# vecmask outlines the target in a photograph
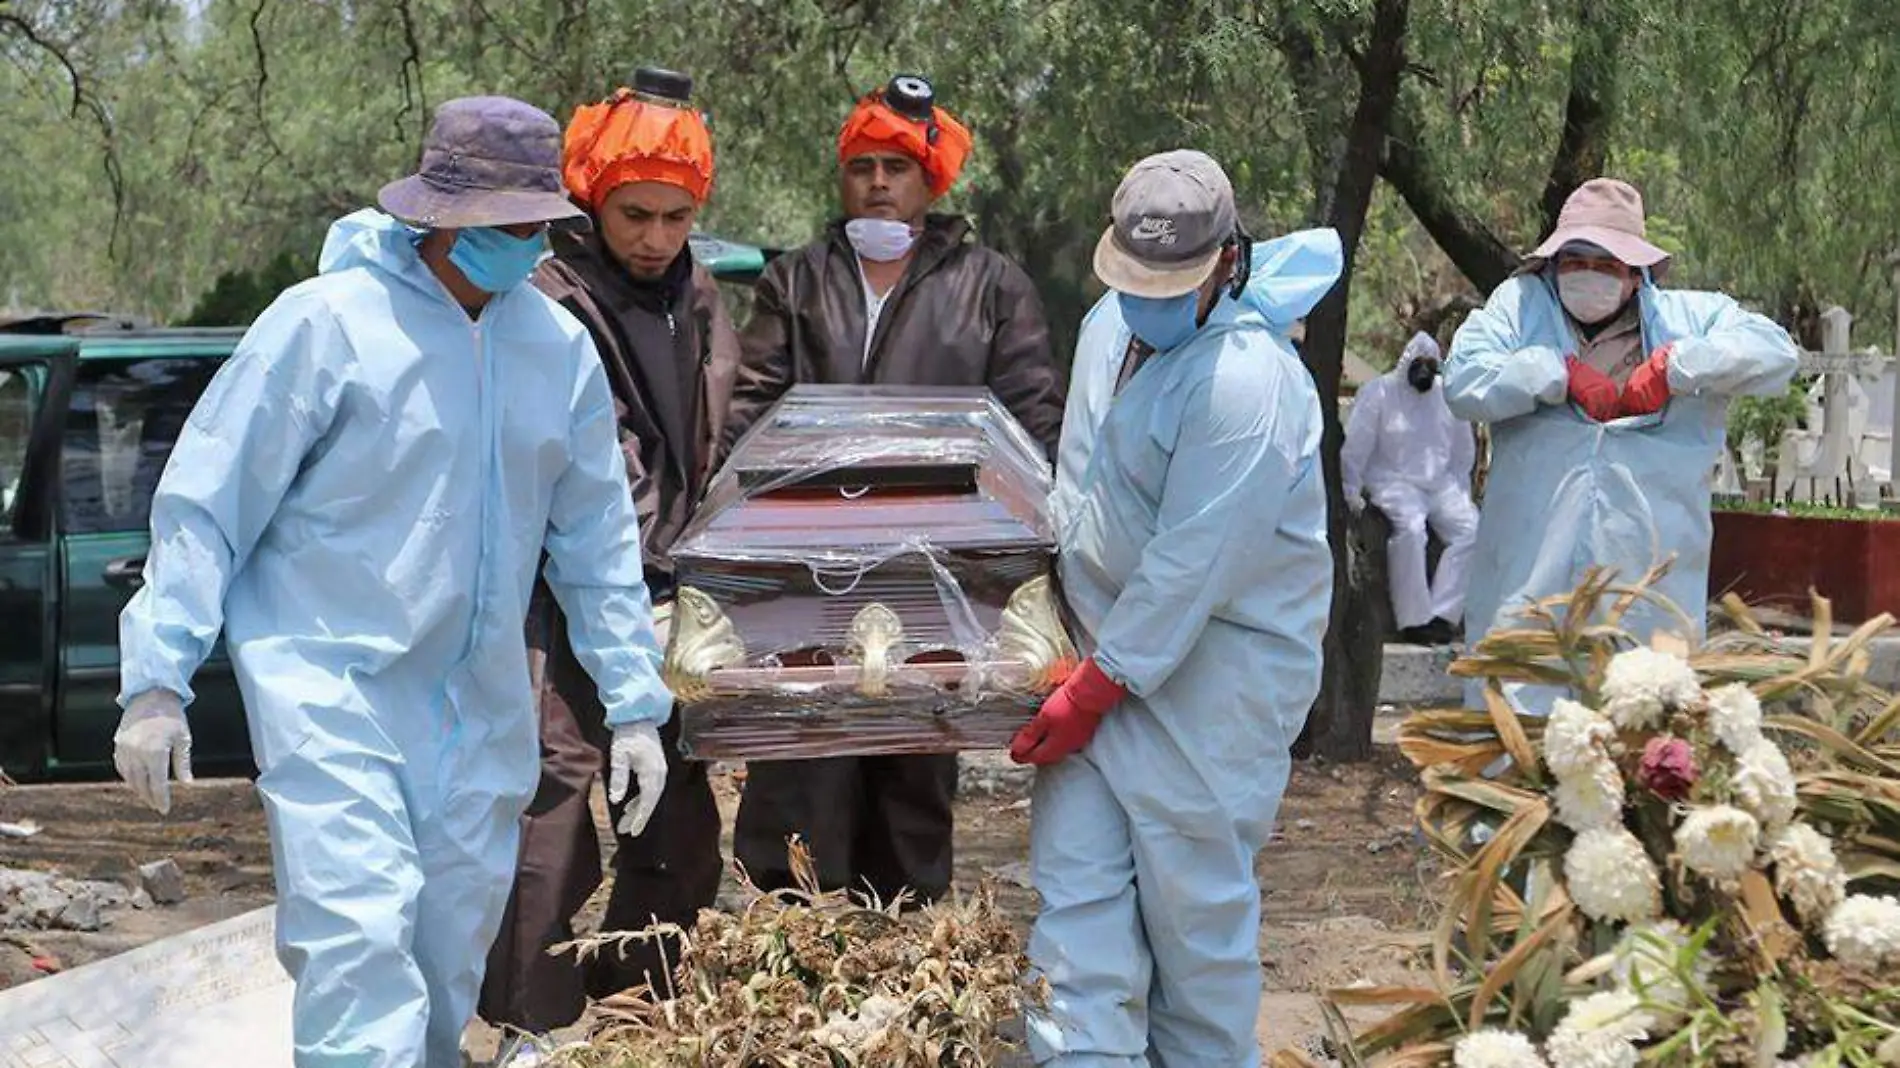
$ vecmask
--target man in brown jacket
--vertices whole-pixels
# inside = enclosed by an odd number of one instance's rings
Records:
[[[1005,256],[972,242],[966,220],[927,212],[955,181],[972,145],[968,131],[934,102],[930,85],[921,78],[902,76],[860,101],[840,134],[841,193],[845,217],[820,240],[775,259],[757,284],[754,311],[742,338],[744,358],[724,436],[727,449],[795,382],[986,386],[1053,455],[1061,429],[1062,397],[1040,299],[1025,273]],[[754,881],[767,888],[791,885],[785,841],[795,832],[806,841],[826,887],[873,891],[887,900],[906,889],[919,900],[934,900],[949,887],[952,863],[951,831],[957,768],[955,755],[825,759],[751,765],[737,827],[735,851]]]
[[[737,338],[711,276],[693,262],[686,240],[713,178],[712,145],[703,119],[686,104],[692,81],[681,75],[644,69],[608,102],[579,108],[565,135],[564,174],[570,195],[591,212],[594,232],[554,242],[555,257],[540,265],[534,283],[579,318],[591,333],[612,386],[662,645],[674,583],[668,552],[708,480],[739,357]],[[528,618],[531,671],[539,687],[543,779],[525,818],[517,880],[499,938],[491,951],[480,1010],[485,1021],[529,1033],[502,1062],[525,1067],[540,1059],[534,1037],[576,1020],[587,992],[602,996],[645,983],[667,989],[657,944],[601,955],[583,969],[572,955],[548,956],[549,947],[572,936],[571,920],[601,882],[600,853],[588,797],[609,739],[597,693],[567,647],[562,616],[544,585],[538,585]],[[721,876],[720,820],[704,766],[677,757],[677,716],[660,731],[669,761],[665,790],[645,827],[629,826],[633,797],[611,813],[617,830],[613,886],[603,922],[605,930],[639,930],[658,920],[690,926],[699,909],[713,904]]]

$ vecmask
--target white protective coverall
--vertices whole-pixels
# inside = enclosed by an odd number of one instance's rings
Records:
[[[1560,304],[1548,269],[1510,278],[1459,328],[1444,373],[1446,398],[1455,416],[1490,425],[1492,448],[1486,495],[1468,601],[1467,632],[1473,636],[1518,624],[1514,617],[1533,602],[1571,592],[1592,566],[1609,567],[1631,582],[1667,559],[1675,562],[1658,590],[1680,608],[1686,620],[1639,600],[1623,624],[1639,642],[1661,628],[1699,639],[1706,617],[1713,471],[1725,443],[1730,398],[1782,393],[1798,366],[1798,350],[1785,330],[1723,294],[1659,289],[1645,270],[1639,295],[1644,353],[1674,343],[1667,370],[1671,397],[1663,411],[1597,423],[1569,401],[1565,356],[1579,350],[1573,326]],[[1546,714],[1557,690],[1513,683],[1507,690],[1521,707],[1532,714]],[[1467,688],[1468,705],[1482,709],[1482,689],[1475,684]]]
[[[1353,400],[1342,450],[1342,477],[1346,501],[1355,503],[1364,492],[1392,524],[1387,550],[1391,600],[1399,628],[1421,627],[1437,618],[1456,624],[1463,616],[1465,593],[1479,517],[1470,495],[1470,478],[1476,460],[1473,427],[1453,416],[1445,401],[1441,379],[1435,378],[1429,390],[1420,393],[1406,378],[1417,359],[1438,360],[1439,345],[1422,332],[1408,342],[1395,369],[1365,385]],[[1446,545],[1435,576],[1428,579],[1427,557],[1428,525]]]
[[[273,850],[279,958],[295,981],[294,1028],[298,1068],[454,1068],[514,873],[519,819],[537,783],[539,746],[522,623],[541,554],[579,658],[600,687],[610,723],[663,720],[670,712],[642,576],[640,543],[606,378],[585,328],[529,283],[495,296],[474,323],[418,257],[415,234],[386,215],[366,210],[333,225],[315,278],[286,291],[255,323],[194,410],[156,491],[145,585],[122,615],[123,701],[159,687],[190,698],[189,680],[223,630],[244,699]]]
[[[1131,336],[1111,291],[1082,324],[1060,447],[1055,505],[1063,590],[1099,665],[1129,692],[1082,751],[1040,771],[1033,794],[1032,875],[1044,905],[1031,937],[1031,965],[1052,987],[1050,1011],[1029,1024],[1037,1061],[1072,1067],[1236,1068],[1260,1063],[1255,1028],[1261,990],[1256,853],[1267,840],[1290,768],[1290,752],[1317,693],[1331,588],[1319,405],[1314,384],[1283,334],[1335,284],[1343,262],[1336,233],[1300,232],[1256,248],[1255,275],[1242,302],[1224,296],[1202,329],[1175,349],[1152,356],[1116,394],[1115,386]]]

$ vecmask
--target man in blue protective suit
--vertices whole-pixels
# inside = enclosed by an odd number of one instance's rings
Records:
[[[522,624],[539,563],[569,622],[569,641],[598,688],[613,732],[610,794],[622,798],[637,775],[640,809],[657,802],[667,768],[656,730],[672,706],[660,679],[636,521],[608,383],[586,329],[528,282],[551,226],[586,225],[561,184],[561,128],[543,112],[504,97],[451,100],[437,111],[418,174],[383,188],[380,211],[358,212],[331,227],[317,277],[285,292],[255,323],[195,409],[155,494],[146,584],[124,612],[119,770],[143,801],[168,811],[168,769],[189,782],[188,682],[223,630],[245,702],[273,846],[279,957],[294,980],[295,1063],[301,1068],[454,1068],[511,885],[521,815],[538,779],[538,742]]]
[[[1033,969],[1053,998],[1030,1022],[1030,1043],[1038,1062],[1075,1067],[1229,1068],[1260,1063],[1255,1027],[1261,991],[1256,853],[1267,840],[1290,767],[1289,751],[1318,692],[1331,586],[1318,393],[1284,333],[1336,283],[1342,263],[1336,234],[1305,232],[1250,250],[1226,175],[1206,154],[1179,150],[1144,159],[1122,181],[1093,268],[1113,290],[1089,313],[1077,346],[1054,495],[1062,586],[1089,657],[1013,741],[1013,760],[1041,765],[1033,795],[1032,874],[1043,903],[1029,946]]]
[[[1656,283],[1669,268],[1669,255],[1646,240],[1642,201],[1636,189],[1615,179],[1594,179],[1567,200],[1554,232],[1457,332],[1445,370],[1445,399],[1458,418],[1490,424],[1492,454],[1466,607],[1469,635],[1513,627],[1515,616],[1535,601],[1571,592],[1591,566],[1610,567],[1632,581],[1659,563],[1674,561],[1660,589],[1688,618],[1679,619],[1644,601],[1633,607],[1624,624],[1639,641],[1660,628],[1699,638],[1706,610],[1712,473],[1723,451],[1730,398],[1782,393],[1797,367],[1797,349],[1785,330],[1721,294],[1661,289]],[[1555,690],[1515,685],[1510,694],[1529,713],[1547,712]],[[1473,686],[1467,699],[1480,708],[1482,693]]]

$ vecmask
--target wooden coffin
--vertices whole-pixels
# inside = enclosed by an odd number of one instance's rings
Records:
[[[1051,583],[1054,541],[1048,503],[1053,477],[1039,447],[986,390],[911,387],[798,385],[739,442],[673,551],[679,587],[666,663],[667,682],[681,701],[682,745],[700,759],[786,759],[855,754],[931,753],[1003,746],[1075,664],[1075,650],[1062,625]]]

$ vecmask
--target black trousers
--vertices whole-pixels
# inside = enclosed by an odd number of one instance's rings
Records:
[[[950,887],[953,864],[952,835],[958,764],[955,754],[914,756],[850,757],[750,764],[735,833],[735,855],[756,885],[767,890],[793,887],[787,859],[787,838],[798,834],[809,847],[823,890],[869,891],[888,903],[906,889],[918,904],[938,900]]]

